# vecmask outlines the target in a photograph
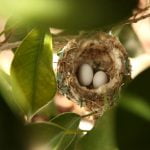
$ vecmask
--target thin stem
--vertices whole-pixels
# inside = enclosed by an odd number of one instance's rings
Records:
[[[147,18],[150,17],[150,13],[145,15],[144,15],[137,18],[129,19],[127,23],[125,24],[133,23],[137,23],[139,21]]]
[[[18,42],[10,43],[5,43],[0,46],[0,51],[8,49],[11,49],[19,47],[19,46],[21,43],[21,41],[16,41]]]
[[[99,113],[98,112],[98,111],[94,111],[90,113],[82,116],[80,117],[85,118]]]

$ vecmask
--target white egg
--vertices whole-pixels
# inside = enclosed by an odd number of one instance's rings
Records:
[[[78,74],[78,79],[81,85],[86,86],[90,85],[92,83],[93,75],[93,71],[92,67],[88,64],[82,64],[79,69]]]
[[[108,79],[106,73],[102,71],[97,71],[99,72],[96,72],[93,78],[93,86],[94,88],[98,88],[103,85],[107,83],[108,81]]]

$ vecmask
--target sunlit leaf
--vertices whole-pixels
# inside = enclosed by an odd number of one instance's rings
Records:
[[[94,129],[90,131],[82,138],[78,144],[78,150],[93,150],[91,149],[98,150],[118,150],[116,145],[115,132],[115,119],[113,110],[111,111],[107,111],[109,112],[105,113],[103,117],[98,120],[96,125]]]
[[[15,103],[15,99],[13,94],[12,89],[10,78],[10,76],[5,73],[1,68],[0,71],[0,89],[1,93],[5,99],[5,100],[8,105],[12,110],[13,111],[16,113],[17,111],[18,115],[22,115],[22,112],[17,103]]]
[[[22,108],[27,115],[30,115],[34,113],[40,108],[50,101],[53,97],[56,91],[56,85],[55,76],[52,67],[52,46],[51,37],[49,33],[45,33],[45,31],[38,29],[34,29],[24,40],[16,52],[11,68],[11,75],[12,79],[13,91],[16,97],[17,102]]]
[[[5,91],[0,91],[5,94],[2,95],[7,96],[8,96],[7,93],[4,93],[8,90],[9,92],[11,89],[11,83],[9,75],[7,75],[0,67],[0,89]]]
[[[29,140],[30,138],[30,146],[32,145],[33,147],[37,145],[46,145],[49,149],[54,150],[64,150],[71,144],[73,140],[76,136],[78,132],[77,131],[80,120],[80,118],[78,115],[71,113],[68,113],[60,115],[49,122],[47,123],[39,123],[27,125],[26,130],[27,128],[28,138]]]

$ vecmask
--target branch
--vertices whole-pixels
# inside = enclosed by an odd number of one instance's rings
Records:
[[[150,13],[148,13],[149,9],[150,9],[150,5],[149,5],[144,8],[137,8],[137,9],[134,13],[132,17],[128,20],[123,23],[125,24],[137,23],[139,21],[147,18],[150,17]],[[147,15],[146,13],[147,11]]]
[[[19,46],[21,43],[21,41],[16,41],[18,42],[10,43],[4,43],[4,44],[0,46],[0,51],[8,49],[11,49],[19,47]]]
[[[135,23],[137,23],[139,21],[147,18],[150,17],[150,13],[136,18],[130,19],[128,20],[126,24]]]

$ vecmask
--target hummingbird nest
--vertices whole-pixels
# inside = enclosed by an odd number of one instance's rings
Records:
[[[130,77],[130,68],[129,61],[126,50],[118,40],[117,38],[111,35],[101,32],[99,33],[81,36],[75,39],[70,40],[62,50],[60,54],[60,58],[58,62],[57,72],[58,88],[59,92],[64,95],[69,99],[72,100],[90,112],[96,111],[101,116],[105,110],[115,105],[117,101],[117,96],[121,88],[124,84]],[[90,65],[94,73],[98,71],[102,71],[106,73],[108,79],[107,83],[104,84],[95,89],[92,84],[87,86],[83,86],[80,82],[78,77],[79,75],[79,69],[82,64],[86,64]],[[85,79],[87,75],[85,72]]]

